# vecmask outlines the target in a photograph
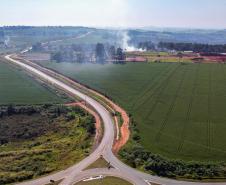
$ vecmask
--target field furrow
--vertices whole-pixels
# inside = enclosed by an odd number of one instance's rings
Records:
[[[176,101],[179,95],[180,90],[185,78],[187,70],[183,70],[182,73],[182,77],[180,78],[180,82],[177,88],[176,87],[176,91],[172,101],[171,102],[170,106],[163,121],[162,120],[161,126],[157,134],[156,135],[156,141],[157,143],[160,139],[161,135],[164,130],[169,118],[169,117],[171,114],[175,106]]]
[[[149,80],[148,79],[148,83],[146,83],[142,86],[142,90],[136,101],[135,103],[134,101],[133,106],[135,109],[133,110],[138,109],[142,106],[142,103],[146,100],[143,100],[146,95],[149,94],[150,96],[150,92],[151,92],[155,93],[154,92],[155,87],[159,84],[159,79],[160,81],[165,72],[165,74],[167,74],[172,70],[174,70],[170,68],[173,66],[167,66],[165,70],[161,70],[159,73],[154,76]],[[141,103],[138,103],[136,102],[140,102]]]
[[[153,93],[148,96],[146,96],[145,101],[143,104],[143,106],[145,106],[144,104],[148,102],[151,103],[149,102],[154,102],[149,108],[146,114],[143,114],[144,118],[148,120],[150,120],[150,118],[153,112],[158,104],[161,100],[161,98],[162,94],[168,85],[168,83],[171,79],[176,73],[176,72],[180,66],[179,65],[177,66],[173,69],[167,77],[167,78],[163,80],[161,84],[155,89]]]
[[[179,153],[182,149],[183,148],[186,137],[187,127],[189,126],[190,118],[191,113],[193,104],[195,91],[197,86],[196,83],[197,85],[197,80],[199,72],[199,68],[200,66],[199,64],[196,68],[195,77],[193,83],[192,91],[191,94],[187,110],[185,120],[182,124],[183,125],[181,135],[181,137],[179,141],[178,151]]]
[[[211,118],[212,114],[211,116],[212,112],[211,111],[211,101],[212,85],[212,68],[213,67],[209,66],[209,77],[208,81],[209,83],[208,98],[208,113],[207,128],[207,146],[209,151],[211,147],[211,126],[212,122]]]

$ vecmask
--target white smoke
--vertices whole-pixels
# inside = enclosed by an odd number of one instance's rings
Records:
[[[127,31],[124,31],[120,34],[122,34],[122,46],[123,50],[125,50],[129,52],[138,51],[143,52],[141,51],[146,51],[141,48],[138,48],[134,46],[129,44],[129,43],[131,39]]]
[[[110,12],[112,16],[113,14],[115,18],[114,23],[114,24],[118,25],[119,30],[117,34],[117,36],[119,40],[118,44],[120,45],[123,50],[130,51],[144,51],[140,48],[136,48],[135,46],[129,44],[131,39],[129,35],[127,30],[124,29],[129,25],[129,21],[131,21],[131,17],[129,11],[129,1],[131,0],[109,0],[111,1],[110,8],[111,6],[111,10]],[[118,10],[117,11],[117,12],[114,11]],[[109,10],[108,11],[109,13]]]
[[[6,38],[4,42],[5,46],[7,46],[8,48],[10,41],[10,37],[8,36],[6,36]]]

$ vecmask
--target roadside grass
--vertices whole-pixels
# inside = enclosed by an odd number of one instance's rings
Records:
[[[100,158],[97,160],[92,164],[85,169],[85,170],[99,168],[107,168],[108,167],[108,163],[104,158]]]
[[[152,63],[146,64],[140,63],[121,65],[107,64],[109,65],[75,64],[62,63],[58,64],[49,62],[43,64],[79,81],[113,98],[113,100],[127,110],[133,117],[137,125],[142,144],[146,149],[155,153],[174,159],[181,159],[189,161],[212,161],[218,162],[225,161],[226,157],[226,138],[224,132],[226,128],[225,123],[226,120],[224,111],[226,107],[226,87],[224,82],[226,79],[226,65],[220,64],[194,64],[188,63],[183,65],[178,63]]]
[[[40,83],[37,82],[29,76],[19,69],[12,66],[1,61],[0,62],[0,105],[15,104],[31,104],[58,103],[62,103],[67,101],[66,97],[63,98],[56,95],[56,92],[45,86]]]
[[[124,180],[114,177],[105,177],[105,178],[98,180],[87,181],[87,182],[82,181],[78,183],[74,184],[77,185],[132,185],[132,184]]]

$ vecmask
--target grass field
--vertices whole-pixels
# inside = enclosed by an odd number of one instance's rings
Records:
[[[101,168],[105,168],[109,167],[109,166],[108,162],[104,159],[102,158],[97,159],[96,161],[86,168],[87,169]]]
[[[105,178],[100,180],[96,180],[85,182],[81,182],[74,184],[77,185],[132,185],[131,183],[127,182],[124,180],[114,177],[105,177]]]
[[[64,100],[56,95],[57,94],[52,91],[51,91],[45,87],[33,80],[33,79],[23,72],[7,64],[0,61],[0,105],[11,104],[32,104],[53,103],[57,103],[64,102]]]
[[[143,146],[150,151],[171,158],[177,158],[186,160],[209,161],[226,161],[226,137],[225,133],[226,127],[226,118],[225,114],[226,106],[226,65],[222,64],[192,64],[162,63],[136,64],[116,65],[90,65],[69,64],[63,63],[59,64],[53,63],[45,63],[44,65],[50,67],[63,73],[106,94],[111,97],[131,114],[132,114],[139,128]]]

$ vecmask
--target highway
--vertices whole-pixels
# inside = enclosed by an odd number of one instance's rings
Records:
[[[107,175],[119,177],[124,179],[130,182],[135,185],[148,185],[148,182],[160,184],[165,185],[210,185],[214,183],[206,183],[192,182],[180,181],[159,177],[150,175],[136,170],[128,166],[120,161],[112,152],[112,148],[114,140],[114,124],[113,119],[111,115],[105,107],[98,102],[92,98],[80,92],[72,87],[57,79],[49,75],[38,69],[20,61],[12,58],[13,55],[8,55],[4,57],[8,61],[17,65],[48,83],[58,87],[58,88],[75,96],[79,97],[87,102],[91,106],[93,107],[103,120],[104,128],[104,133],[103,138],[100,144],[96,150],[86,158],[77,164],[67,169],[48,176],[37,179],[30,181],[19,183],[19,185],[44,185],[50,182],[52,179],[56,181],[59,180],[64,179],[61,183],[61,185],[72,185],[81,180],[92,176],[101,175]],[[101,169],[83,170],[91,164],[97,160],[101,155],[108,161],[109,161],[114,168],[110,169]],[[222,184],[226,185],[226,183],[215,183],[216,184]]]

